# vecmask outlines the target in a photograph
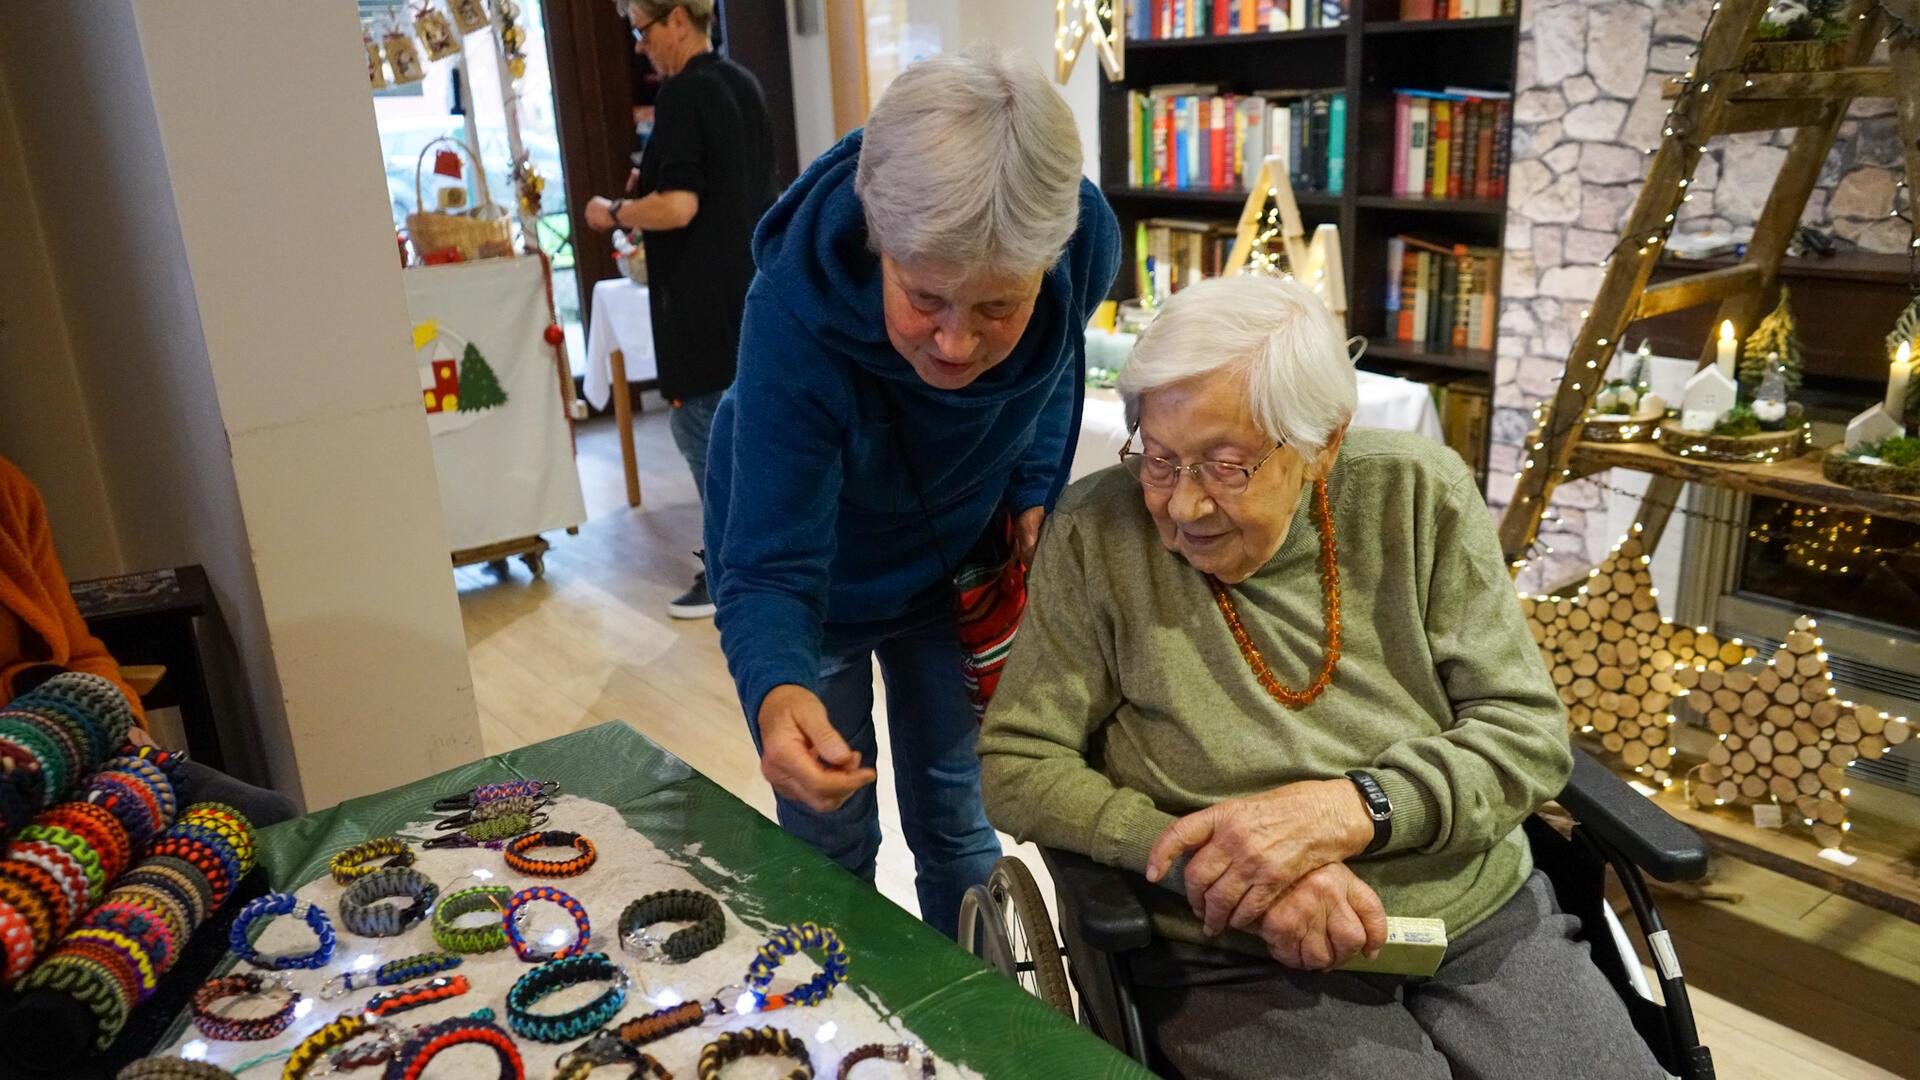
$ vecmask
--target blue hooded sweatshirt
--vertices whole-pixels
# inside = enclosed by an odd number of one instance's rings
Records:
[[[761,220],[752,243],[757,270],[747,297],[736,381],[717,412],[712,431],[705,492],[706,565],[724,651],[750,721],[771,689],[792,683],[818,691],[822,643],[874,640],[948,602],[945,566],[959,565],[1000,508],[1052,507],[1067,478],[1084,383],[1084,326],[1111,286],[1119,261],[1117,221],[1095,186],[1082,180],[1078,228],[1044,280],[1029,324],[1010,356],[968,386],[951,392],[926,386],[889,341],[883,314],[881,261],[868,249],[864,209],[853,188],[862,135],[857,130],[815,161]]]

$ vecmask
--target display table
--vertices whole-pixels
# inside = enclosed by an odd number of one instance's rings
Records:
[[[844,871],[823,859],[699,773],[621,722],[612,722],[488,759],[262,831],[261,863],[274,889],[289,890],[327,873],[327,860],[336,851],[423,818],[434,799],[486,782],[530,778],[559,781],[561,792],[604,802],[662,850],[675,853],[703,886],[733,893],[729,903],[744,916],[776,923],[813,919],[835,927],[853,955],[847,992],[857,993],[922,1039],[940,1058],[988,1077],[1147,1078],[1151,1075],[984,965]],[[550,1055],[526,1047],[531,1076],[542,1076]],[[643,1010],[630,1002],[621,1019]]]
[[[583,381],[584,394],[595,408],[605,408],[610,396],[614,403],[629,505],[636,507],[642,503],[635,452],[629,383],[654,383],[657,379],[657,360],[653,342],[649,289],[623,276],[600,281],[594,287],[589,324],[588,355]],[[618,395],[610,392],[616,384],[623,389]]]

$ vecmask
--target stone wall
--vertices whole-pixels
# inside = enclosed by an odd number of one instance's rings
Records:
[[[1600,261],[1613,249],[1650,159],[1643,151],[1659,142],[1666,111],[1660,92],[1663,79],[1685,71],[1713,0],[1523,0],[1515,106],[1489,501],[1499,510],[1509,501],[1535,404],[1552,394],[1584,311],[1601,284]],[[1909,236],[1905,222],[1890,218],[1900,154],[1891,101],[1859,101],[1842,129],[1802,221],[1837,236],[1841,246],[1884,252],[1904,251]],[[1680,231],[1748,232],[1764,205],[1793,133],[1782,132],[1727,136],[1710,142],[1679,215]],[[1565,581],[1593,565],[1617,537],[1606,535],[1604,490],[1589,481],[1560,486],[1540,538],[1555,551],[1538,553],[1522,582],[1528,587]]]

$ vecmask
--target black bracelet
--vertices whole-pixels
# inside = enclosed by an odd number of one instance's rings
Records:
[[[935,1059],[928,1049],[917,1044],[907,1043],[888,1045],[874,1043],[863,1045],[850,1052],[843,1058],[839,1068],[838,1080],[849,1080],[853,1068],[862,1062],[874,1060],[886,1060],[906,1064],[916,1051],[921,1055],[920,1070],[921,1080],[934,1080],[936,1073]]]
[[[422,873],[411,868],[395,867],[380,870],[357,881],[342,896],[340,907],[341,922],[350,932],[363,937],[395,937],[424,918],[438,895],[438,887]],[[389,899],[411,897],[411,903],[399,908],[382,902]]]
[[[703,1048],[697,1066],[698,1080],[718,1080],[725,1065],[749,1056],[785,1056],[797,1061],[797,1067],[788,1073],[783,1080],[811,1080],[815,1072],[803,1039],[795,1039],[785,1028],[761,1027],[724,1033]]]
[[[548,1043],[568,1042],[582,1037],[609,1022],[625,1004],[630,977],[604,953],[594,952],[547,962],[521,976],[513,985],[506,999],[508,1025],[520,1036]],[[546,997],[569,986],[606,980],[612,984],[589,1003],[564,1013],[542,1014],[533,1012],[532,1007]]]
[[[721,943],[725,935],[725,917],[720,903],[713,896],[694,890],[668,890],[651,894],[634,901],[623,911],[618,924],[619,936],[623,949],[646,960],[665,960],[675,963],[684,963],[709,951]],[[686,920],[695,924],[671,933],[663,939],[650,933],[649,928],[657,923]]]

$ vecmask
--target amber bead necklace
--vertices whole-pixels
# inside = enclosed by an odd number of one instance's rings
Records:
[[[1326,639],[1324,659],[1317,677],[1304,691],[1296,691],[1284,685],[1275,677],[1244,627],[1225,585],[1212,575],[1205,575],[1221,612],[1246,662],[1261,685],[1274,700],[1287,707],[1297,709],[1313,702],[1329,686],[1341,654],[1341,612],[1336,538],[1325,479],[1314,482],[1317,524],[1321,541],[1321,559]]]

